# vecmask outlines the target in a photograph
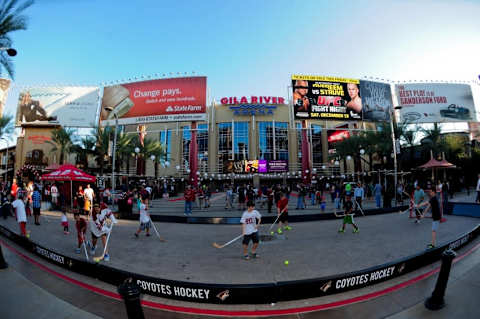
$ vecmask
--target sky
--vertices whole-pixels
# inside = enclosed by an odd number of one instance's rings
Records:
[[[480,1],[412,0],[329,1],[317,0],[207,0],[172,1],[154,0],[36,0],[35,4],[24,12],[29,17],[28,30],[12,32],[13,46],[19,53],[14,59],[16,73],[14,83],[7,100],[5,114],[15,115],[19,89],[25,86],[48,85],[97,85],[150,76],[158,77],[182,74],[207,76],[209,97],[217,100],[225,96],[264,95],[287,97],[291,74],[323,75],[356,78],[370,77],[391,80],[418,81],[423,80],[478,81],[480,73]],[[480,86],[473,83],[474,91]]]

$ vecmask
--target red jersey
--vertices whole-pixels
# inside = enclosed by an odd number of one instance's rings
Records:
[[[277,206],[280,210],[280,214],[285,208],[285,212],[289,211],[288,210],[288,198],[284,197],[282,198],[277,202]]]

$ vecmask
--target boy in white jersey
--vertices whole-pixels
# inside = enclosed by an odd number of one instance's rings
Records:
[[[242,223],[243,245],[243,252],[245,261],[250,259],[250,256],[248,254],[248,245],[251,239],[253,243],[252,252],[252,258],[257,258],[256,250],[259,244],[258,227],[261,222],[261,216],[259,212],[255,208],[255,204],[252,200],[247,203],[247,210],[242,215],[240,222]]]
[[[148,208],[146,205],[146,199],[142,198],[141,204],[139,205],[140,213],[140,225],[138,230],[136,231],[135,236],[137,239],[141,231],[145,230],[146,232],[146,237],[150,236],[149,232],[152,225],[151,224],[150,216],[148,212]]]

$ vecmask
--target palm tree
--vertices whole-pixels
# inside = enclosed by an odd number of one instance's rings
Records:
[[[11,48],[13,42],[9,34],[15,31],[27,29],[27,17],[21,14],[26,9],[31,6],[34,2],[33,0],[28,0],[22,4],[18,4],[19,0],[4,0],[1,5],[0,12],[0,47],[5,48]],[[14,79],[14,69],[13,64],[6,51],[2,50],[0,53],[0,64],[7,72],[10,78]],[[0,69],[0,75],[1,73],[1,67]]]
[[[8,135],[12,133],[14,128],[13,127],[13,123],[12,121],[13,117],[11,116],[2,116],[4,117],[0,117],[0,138],[4,136],[4,135]]]
[[[164,158],[165,154],[165,149],[161,143],[159,141],[151,139],[145,139],[144,142],[144,146],[140,148],[140,154],[142,154],[144,158],[145,159],[150,158],[153,154],[155,157],[154,161],[155,169],[155,177],[158,177],[158,163]]]
[[[109,149],[109,144],[112,131],[111,127],[107,127],[103,128],[99,126],[95,126],[92,130],[91,133],[94,137],[96,144],[95,143],[94,153],[97,162],[100,168],[100,175],[103,175],[104,165],[104,161]]]
[[[434,156],[439,156],[442,152],[446,150],[445,140],[442,136],[441,131],[441,127],[435,122],[433,128],[429,129],[421,129],[425,135],[421,142],[425,150],[429,150],[432,151]]]
[[[71,153],[73,146],[73,135],[75,131],[72,129],[66,129],[62,127],[52,130],[52,136],[51,141],[45,141],[53,146],[51,152],[55,152],[60,151],[60,157],[59,164],[64,164],[64,158],[66,153]]]
[[[116,151],[116,156],[120,159],[120,163],[126,162],[126,166],[127,174],[129,173],[130,165],[130,155],[134,152],[135,144],[136,146],[135,140],[135,136],[131,134],[127,134],[122,132],[118,134],[117,138]]]
[[[76,144],[72,146],[72,151],[77,154],[77,161],[83,164],[83,169],[88,169],[88,159],[89,155],[93,155],[96,143],[96,139],[90,136],[85,136],[87,137],[83,137],[80,141],[80,144]]]

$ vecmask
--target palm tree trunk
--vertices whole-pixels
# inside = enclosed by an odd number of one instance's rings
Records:
[[[155,161],[155,178],[158,178],[158,161]]]

